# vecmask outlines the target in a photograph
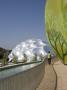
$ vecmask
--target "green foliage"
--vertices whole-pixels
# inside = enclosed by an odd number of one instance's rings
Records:
[[[53,49],[58,57],[62,59],[64,63],[65,57],[67,54],[67,44],[61,32],[60,32],[55,29],[54,29],[50,28],[52,29],[48,28],[51,29],[47,31],[48,38],[50,43],[53,48]]]
[[[60,59],[62,59],[64,63],[67,63],[67,2],[64,1],[66,0],[47,0],[46,3],[46,8],[45,12],[46,20],[46,28],[47,34],[49,41],[49,42],[51,45],[54,51]]]
[[[3,66],[8,64],[7,58],[9,57],[5,54],[4,55],[2,60],[2,64]]]
[[[13,53],[13,58],[12,62],[15,64],[17,64],[17,58]]]

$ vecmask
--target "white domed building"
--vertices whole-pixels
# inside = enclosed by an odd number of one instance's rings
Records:
[[[27,40],[23,42],[22,42],[15,47],[12,51],[8,57],[9,58],[9,62],[13,61],[14,57],[16,57],[16,61],[19,62],[24,62],[25,59],[26,61],[27,62],[32,62],[36,57],[36,61],[40,61],[41,60],[41,56],[44,57],[47,55],[47,54],[44,49],[44,48],[46,45],[42,40],[38,39],[36,40]]]

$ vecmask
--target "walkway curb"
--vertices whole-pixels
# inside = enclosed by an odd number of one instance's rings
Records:
[[[52,66],[56,76],[56,80],[55,89],[53,90],[57,90],[57,78],[58,80],[57,74],[55,70],[53,65],[55,64],[52,64]]]

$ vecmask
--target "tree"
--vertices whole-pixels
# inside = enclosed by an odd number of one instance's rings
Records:
[[[59,26],[57,24],[55,20],[52,20],[53,18],[51,15],[51,24],[47,23],[46,27],[47,25],[47,33],[48,39],[50,43],[53,48],[53,49],[57,55],[58,56],[63,60],[63,63],[67,54],[67,43],[63,36],[61,32],[61,30],[58,30],[61,28],[58,29]],[[61,29],[63,29],[66,27],[64,26],[65,27]],[[55,19],[56,18],[54,18],[54,19]],[[57,28],[57,26],[58,26],[58,27]]]
[[[46,21],[46,28],[47,34],[49,41],[55,52],[64,62],[65,60],[66,65],[67,63],[67,2],[66,4],[65,0],[47,0],[46,5],[45,13],[46,19],[45,17]]]
[[[7,65],[8,63],[8,59],[7,61],[8,57],[5,53],[2,60],[2,65]]]
[[[17,56],[13,54],[13,58],[12,62],[15,64],[17,64]]]

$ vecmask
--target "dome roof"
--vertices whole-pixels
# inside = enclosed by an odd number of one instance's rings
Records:
[[[36,40],[27,40],[23,42],[22,42],[15,47],[12,51],[8,57],[10,62],[12,59],[13,61],[14,56],[18,57],[17,58],[17,61],[20,62],[22,62],[20,61],[24,59],[24,54],[25,54],[27,58],[27,62],[33,61],[32,60],[32,59],[36,54],[38,58],[39,57],[41,53],[42,56],[48,55],[47,54],[44,49],[44,48],[46,45],[42,40],[38,39]]]

